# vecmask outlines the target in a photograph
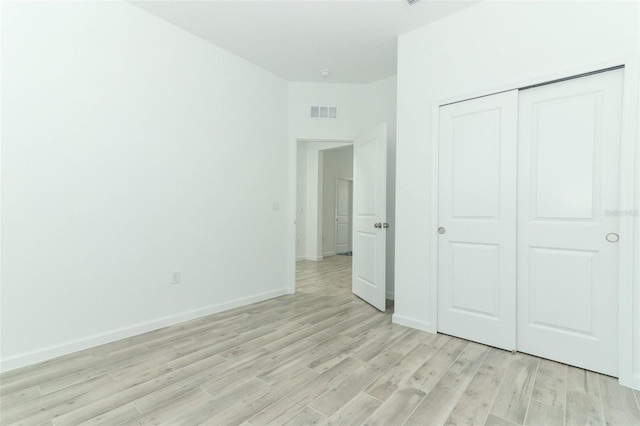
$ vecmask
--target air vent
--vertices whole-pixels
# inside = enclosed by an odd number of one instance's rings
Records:
[[[407,0],[407,2],[411,5],[419,1],[420,0]]]
[[[333,119],[337,119],[337,107],[333,106],[310,106],[310,118]]]

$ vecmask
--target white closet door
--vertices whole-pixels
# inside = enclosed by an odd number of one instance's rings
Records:
[[[618,319],[617,286],[618,246],[606,239],[615,240],[618,229],[617,217],[607,212],[618,208],[619,193],[618,176],[623,70],[616,70],[521,91],[519,101],[518,264],[518,317],[517,344],[518,350],[611,375],[617,376]]]
[[[516,212],[517,121],[518,91],[512,91],[440,107],[439,174],[438,308],[438,331],[509,350],[515,348]]]

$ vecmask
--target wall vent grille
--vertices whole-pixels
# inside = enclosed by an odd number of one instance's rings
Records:
[[[310,106],[310,117],[316,119],[316,118],[321,119],[337,119],[337,107],[333,106]]]

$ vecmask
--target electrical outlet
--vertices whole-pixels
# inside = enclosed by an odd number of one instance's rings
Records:
[[[172,274],[172,280],[171,284],[173,285],[177,285],[180,284],[180,275],[181,275],[180,271],[173,271]]]

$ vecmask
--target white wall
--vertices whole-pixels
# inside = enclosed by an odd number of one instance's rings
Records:
[[[353,140],[375,126],[384,122],[388,123],[387,206],[387,221],[392,225],[387,232],[387,282],[388,296],[393,299],[395,230],[394,224],[395,216],[395,194],[396,86],[397,80],[394,76],[369,84],[345,84],[289,82],[289,112],[290,176],[291,182],[297,182],[295,167],[299,158],[295,153],[298,141],[338,141]],[[289,282],[293,283],[295,266],[293,262],[295,258],[321,256],[321,247],[316,249],[319,238],[306,234],[308,252],[304,256],[300,256],[300,245],[290,244]],[[309,114],[310,105],[329,105],[338,107],[338,119],[310,119]],[[313,157],[306,164],[307,175],[310,180],[315,172],[311,169],[318,166],[313,158],[317,153],[312,150],[307,153]],[[306,222],[308,231],[312,220],[313,211],[307,210]],[[296,227],[290,227],[290,241],[295,241]],[[299,214],[299,206],[291,212],[294,222]],[[291,194],[297,194],[297,190],[291,187]],[[306,200],[308,204],[310,200],[308,192]]]
[[[322,175],[322,196],[323,200],[322,205],[323,212],[322,217],[322,255],[325,256],[335,255],[335,238],[336,224],[335,219],[336,197],[336,183],[338,177],[347,178],[353,178],[353,146],[343,148],[322,151],[323,172]]]
[[[289,204],[287,117],[287,82],[124,2],[18,2],[2,4],[2,241],[1,360],[5,370],[219,310],[282,294],[287,290]],[[182,270],[182,284],[170,286],[172,270]]]
[[[517,87],[524,82],[593,67],[606,61],[638,54],[640,39],[638,2],[496,2],[487,1],[400,37],[398,65],[398,115],[396,233],[396,297],[394,321],[435,332],[435,282],[427,265],[432,255],[430,248],[436,235],[437,219],[432,213],[431,197],[432,179],[431,173],[433,134],[432,111],[443,101]],[[640,315],[634,319],[636,338],[640,339]],[[636,376],[640,367],[640,352],[636,343]],[[636,272],[636,298],[640,283]],[[640,258],[640,252],[636,252],[636,259]],[[640,306],[640,297],[635,304]]]

